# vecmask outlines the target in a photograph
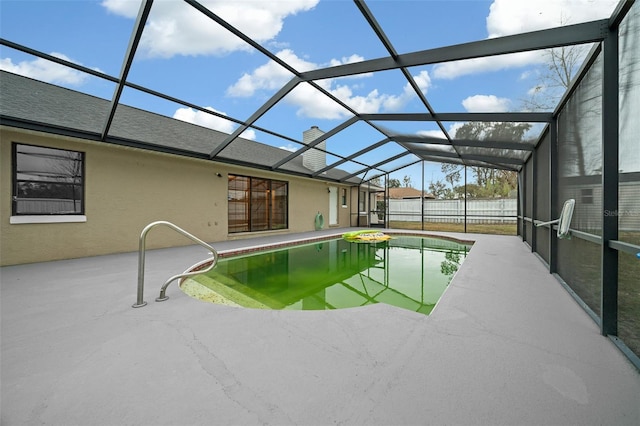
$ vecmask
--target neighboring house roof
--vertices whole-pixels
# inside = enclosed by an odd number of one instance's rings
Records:
[[[0,70],[0,124],[100,141],[102,130],[107,120],[111,101]],[[128,106],[118,104],[106,142],[206,159],[212,151],[222,144],[229,135],[225,133]],[[220,152],[214,161],[223,162],[270,170],[272,165],[289,156],[291,152],[247,139],[238,138]],[[302,156],[298,156],[274,171],[309,176],[313,173],[302,165]],[[346,171],[333,168],[317,178],[339,180],[350,174]],[[357,184],[361,181],[353,177],[344,183]]]
[[[389,199],[417,199],[421,198],[421,194],[425,198],[432,199],[436,199],[433,195],[419,190],[411,187],[398,187],[394,188],[389,188]],[[380,194],[381,199],[385,194]]]

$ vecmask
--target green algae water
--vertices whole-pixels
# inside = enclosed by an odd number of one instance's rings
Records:
[[[405,236],[397,236],[388,241],[373,243],[359,243],[349,242],[341,238],[228,258],[221,258],[213,270],[185,281],[181,287],[187,294],[203,300],[242,307],[268,309],[318,310],[356,307],[376,303],[384,303],[429,315],[431,311],[465,258],[471,246],[446,239]]]

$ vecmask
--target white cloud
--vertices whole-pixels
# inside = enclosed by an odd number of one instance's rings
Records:
[[[330,61],[329,66],[337,66],[347,64],[355,63],[364,61],[364,59],[361,55],[354,54],[348,57],[343,57],[341,60],[333,59]]]
[[[489,38],[498,37],[550,28],[560,25],[573,24],[599,19],[608,18],[615,8],[618,0],[538,0],[534,1],[526,0],[495,0],[492,4],[486,21]]]
[[[371,107],[376,106],[376,108],[372,110],[366,112],[375,113],[381,110],[390,111],[397,111],[401,109],[407,102],[407,101],[415,96],[415,91],[414,93],[409,84],[408,86],[411,90],[411,92],[404,91],[402,95],[387,95],[380,98],[378,102],[372,103]],[[365,112],[360,110],[356,108],[356,111],[361,112]],[[376,96],[378,93],[376,90],[375,92]],[[374,92],[371,92],[372,95]]]
[[[471,74],[494,71],[543,63],[545,59],[544,52],[532,51],[489,57],[482,57],[459,61],[449,62],[443,64],[439,64],[434,67],[433,76],[438,79],[452,79]]]
[[[507,112],[511,103],[510,99],[506,98],[500,98],[493,95],[475,95],[466,98],[462,102],[463,107],[469,112]]]
[[[354,93],[360,86],[354,83],[347,84],[356,78],[363,79],[371,76],[367,74],[354,77],[334,79],[317,80],[317,84],[353,109],[361,113],[375,113],[381,111],[397,111],[417,95],[408,83],[404,86],[400,95],[384,94],[375,89],[364,95]],[[284,101],[298,108],[297,115],[310,118],[329,119],[338,119],[350,116],[350,112],[324,95],[308,84],[304,83],[299,85],[286,96]],[[293,75],[272,60],[257,68],[252,73],[246,73],[234,84],[227,89],[227,95],[234,97],[249,97],[261,90],[274,91],[281,88]],[[319,65],[300,58],[291,50],[287,49],[277,52],[277,56],[298,70],[303,71],[320,68]],[[431,80],[427,71],[422,71],[414,77],[421,90],[426,93],[431,84]],[[364,60],[360,55],[353,55],[340,59],[333,59],[329,62],[332,66]]]
[[[547,91],[547,86],[541,84],[539,85],[534,86],[527,91],[527,95],[531,97],[532,96],[543,93]]]
[[[437,138],[441,139],[445,139],[445,137],[441,130],[421,130],[415,133],[419,134],[418,135]],[[461,122],[453,122],[449,127],[447,131],[450,137],[455,138],[456,132],[457,134],[458,129],[465,124]]]
[[[30,61],[24,61],[14,64],[10,58],[2,58],[0,61],[0,69],[27,77],[55,84],[65,84],[75,86],[79,86],[86,82],[89,76],[86,74],[56,63],[40,58]],[[66,56],[59,53],[54,52],[50,55],[71,62],[77,63]]]
[[[280,146],[279,148],[284,150],[292,152],[296,152],[299,148],[290,143],[291,144],[289,144],[285,146]]]
[[[539,72],[537,72],[534,70],[529,70],[522,72],[519,77],[519,80],[527,80],[535,76],[539,75]]]
[[[300,117],[304,117],[322,119],[339,119],[347,117],[351,114],[335,102],[308,84],[304,83],[299,85],[285,98],[285,102],[297,108],[296,115]],[[345,85],[344,88],[332,91],[337,92],[342,96],[346,96],[348,89]]]
[[[431,85],[431,79],[427,71],[421,71],[418,75],[414,75],[413,77],[418,86],[423,93],[426,94],[428,89]],[[413,90],[408,85],[408,90]]]
[[[231,133],[236,126],[235,123],[217,116],[187,107],[177,109],[173,116],[173,118],[217,130],[226,133]],[[226,114],[220,112],[211,107],[205,108],[208,110],[226,115]]]
[[[171,1],[156,1],[153,6],[140,43],[141,50],[151,57],[169,58],[178,55],[222,55],[235,51],[252,49],[246,43],[192,7],[183,2]],[[209,0],[201,1],[202,5],[259,43],[264,43],[274,39],[282,29],[284,19],[288,16],[312,9],[320,0],[293,0],[269,2],[263,1],[248,1]],[[101,4],[111,12],[129,18],[135,17],[139,3],[122,0],[106,0]]]
[[[110,12],[131,19],[135,19],[139,10],[140,6],[140,0],[105,0],[100,4]]]
[[[431,137],[441,139],[445,139],[445,137],[441,130],[422,130],[415,133],[420,136],[422,136]]]
[[[275,62],[270,60],[265,64],[257,68],[250,74],[245,73],[236,83],[227,89],[227,95],[235,97],[252,97],[257,90],[276,90],[280,88],[294,76],[290,72]],[[306,61],[296,56],[289,48],[276,53],[277,57],[286,62],[299,71],[305,71],[316,68],[315,64]]]
[[[560,25],[573,24],[599,19],[608,18],[617,4],[617,0],[535,0],[495,0],[490,7],[490,12],[486,19],[488,38],[492,38],[556,27]],[[443,79],[451,79],[470,74],[527,66],[545,62],[544,52],[525,52],[521,53],[451,62],[435,65],[432,77]]]
[[[417,96],[412,86],[408,82],[404,87],[403,92],[399,95],[388,95],[383,100],[383,109],[386,111],[399,111],[412,99]],[[426,94],[431,84],[431,79],[427,71],[422,71],[417,75],[413,75],[414,80],[423,94]]]
[[[251,129],[248,129],[246,130],[240,134],[240,137],[250,140],[256,140],[256,135],[255,131]]]
[[[524,67],[529,65],[542,64],[545,60],[544,52],[532,51],[534,52],[523,52],[497,56],[468,59],[463,61],[454,61],[436,65],[433,70],[433,77],[441,79],[452,79],[471,74],[475,74],[512,68]]]
[[[455,138],[459,129],[463,127],[466,123],[463,123],[458,122],[451,124],[448,132],[451,137],[454,138]]]
[[[173,118],[225,133],[230,134],[238,127],[237,124],[224,118],[187,107],[177,109],[173,116]],[[255,131],[249,129],[241,134],[240,136],[246,139],[255,140],[256,136]],[[226,113],[218,111],[211,107],[208,107],[204,109],[225,115]]]

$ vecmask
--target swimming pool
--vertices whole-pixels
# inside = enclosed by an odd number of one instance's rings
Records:
[[[429,315],[465,258],[471,246],[467,243],[433,237],[396,235],[390,241],[371,243],[356,243],[337,238],[224,258],[220,258],[218,264],[212,271],[184,280],[180,286],[183,291],[193,297],[210,302],[251,308],[272,309],[315,310],[336,309],[363,306],[375,303],[384,303]]]

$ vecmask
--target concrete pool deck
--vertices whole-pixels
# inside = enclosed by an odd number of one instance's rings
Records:
[[[313,425],[344,424],[381,425],[454,424],[477,425],[640,425],[640,374],[553,277],[517,236],[435,233],[477,241],[430,317],[386,305],[331,311],[263,311],[209,304],[187,297],[174,282],[168,289],[169,301],[158,303],[154,301],[164,280],[206,257],[206,251],[198,246],[147,251],[146,265],[145,307],[135,309],[138,253],[130,253],[1,268],[1,425],[217,425],[288,424]],[[343,231],[332,230],[212,244],[221,251]]]

